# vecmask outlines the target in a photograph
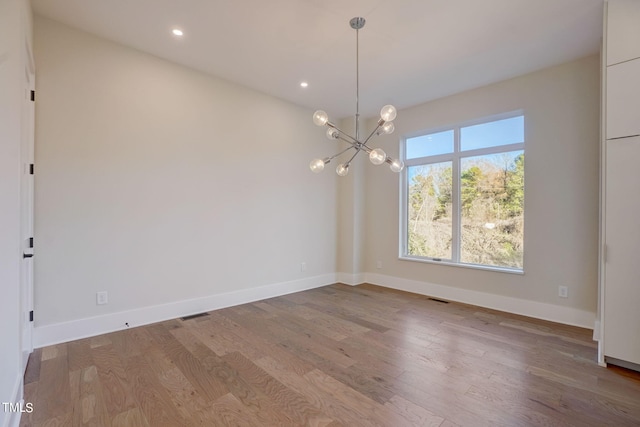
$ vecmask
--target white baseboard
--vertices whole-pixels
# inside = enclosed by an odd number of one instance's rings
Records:
[[[351,286],[357,286],[361,284],[366,282],[364,273],[353,274],[351,273],[337,273],[336,275],[338,283],[340,283]]]
[[[598,359],[598,364],[606,368],[607,364],[605,360],[604,349],[604,343],[602,337],[602,323],[600,318],[596,318],[595,323],[593,335],[593,340],[598,342],[598,351],[597,355]]]
[[[600,320],[596,318],[594,322],[593,336],[593,340],[599,342],[600,340],[601,324]]]
[[[597,315],[592,312],[561,306],[471,290],[419,281],[411,280],[371,273],[365,273],[363,282],[381,286],[463,303],[526,316],[589,329],[593,329]]]
[[[337,281],[346,285],[355,286],[361,284],[365,282],[365,274],[359,274],[343,273],[339,272],[337,275]]]
[[[40,326],[33,328],[33,343],[35,348],[61,343],[126,329],[125,322],[131,327],[139,326],[204,312],[251,302],[324,286],[336,283],[336,274],[327,274],[303,279],[235,291],[160,305],[147,307],[61,323]]]
[[[19,427],[21,419],[21,412],[5,412],[4,408],[0,408],[0,424],[4,427]],[[22,375],[18,375],[14,384],[12,393],[12,397],[9,403],[21,403],[20,407],[22,407],[24,391],[23,384],[23,379]]]
[[[149,307],[60,323],[35,327],[33,331],[33,345],[37,348],[125,329],[127,323],[132,327],[143,325],[251,302],[324,286],[338,282],[353,286],[364,283],[370,283],[376,285],[473,305],[590,329],[594,328],[596,317],[595,313],[567,307],[436,284],[371,273],[356,274],[344,273],[335,273],[269,285]]]

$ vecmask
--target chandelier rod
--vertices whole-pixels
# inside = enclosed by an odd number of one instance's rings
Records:
[[[352,24],[356,30],[356,104],[355,127],[355,139],[359,142],[359,29],[365,25],[363,21],[361,25],[358,20],[357,22]],[[351,162],[349,161],[347,164]]]

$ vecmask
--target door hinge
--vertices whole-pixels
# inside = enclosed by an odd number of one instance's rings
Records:
[[[34,312],[32,309],[29,313],[29,321],[32,322],[34,321]]]
[[[29,167],[29,173],[32,175],[34,175],[34,164],[30,164]]]
[[[34,102],[35,102],[35,90],[31,90],[30,93],[30,100]]]

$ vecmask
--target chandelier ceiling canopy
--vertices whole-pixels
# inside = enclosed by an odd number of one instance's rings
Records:
[[[367,144],[373,136],[392,133],[394,129],[393,121],[397,114],[395,107],[391,105],[386,105],[381,109],[380,116],[376,128],[362,141],[359,132],[359,31],[365,24],[365,19],[361,17],[354,17],[349,21],[351,28],[356,29],[356,103],[355,126],[355,137],[343,131],[330,121],[326,112],[321,110],[316,111],[313,115],[313,121],[317,126],[327,126],[326,136],[330,139],[346,141],[349,145],[347,148],[330,157],[314,159],[310,163],[310,168],[315,174],[323,171],[325,166],[334,159],[350,150],[356,150],[347,162],[339,164],[336,169],[336,173],[341,176],[346,176],[353,159],[362,151],[367,153],[371,162],[376,166],[387,162],[393,172],[401,172],[405,165],[400,159],[392,159],[380,148],[371,149]]]

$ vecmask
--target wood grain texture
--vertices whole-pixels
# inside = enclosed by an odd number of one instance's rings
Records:
[[[107,410],[111,416],[112,416],[136,407],[136,402],[133,393],[133,389],[131,380],[127,375],[123,365],[123,361],[114,350],[111,344],[95,347],[92,351],[99,380],[102,385],[103,395]]]
[[[250,385],[267,396],[277,405],[278,409],[287,415],[295,425],[307,425],[320,426],[332,424],[333,420],[329,417],[325,415],[307,401],[304,397],[285,386],[241,354],[237,352],[224,356],[224,360],[235,370],[242,373],[245,378]]]
[[[215,311],[206,316],[183,321],[177,319],[36,350],[31,356],[25,378],[25,401],[33,403],[35,412],[22,415],[21,426],[130,426],[134,427],[179,426],[426,426],[430,427],[479,426],[640,426],[640,373],[614,367],[605,369],[596,364],[596,346],[587,330],[461,304],[438,302],[423,296],[367,285],[352,287],[339,284]]]

